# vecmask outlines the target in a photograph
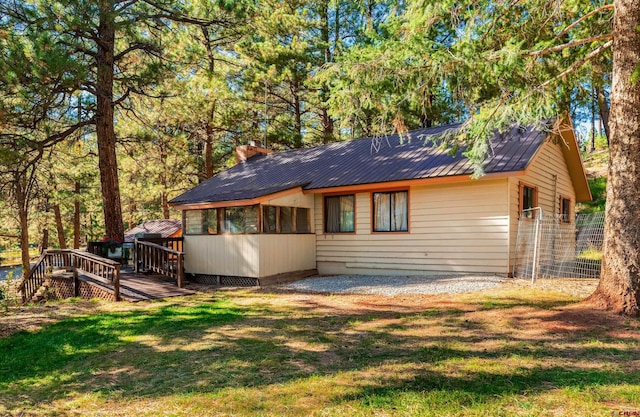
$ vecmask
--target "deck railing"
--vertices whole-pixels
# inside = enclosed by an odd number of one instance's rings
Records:
[[[172,250],[179,252],[183,252],[183,237],[163,238],[155,238],[143,237],[136,240],[141,241],[154,243]]]
[[[18,289],[22,294],[22,299],[25,303],[33,297],[46,280],[48,276],[52,274],[54,268],[64,268],[74,273],[74,283],[76,296],[78,293],[77,289],[78,285],[77,276],[81,274],[101,280],[105,280],[113,286],[114,298],[117,302],[120,300],[120,263],[93,254],[76,250],[45,250],[31,270],[23,279],[19,285]]]
[[[150,271],[176,279],[178,287],[182,289],[184,276],[184,255],[182,251],[171,249],[160,244],[151,242],[147,239],[142,240],[136,239],[134,246],[135,258],[134,263],[136,272],[143,270]],[[182,245],[182,238],[176,238],[180,240],[180,249]]]

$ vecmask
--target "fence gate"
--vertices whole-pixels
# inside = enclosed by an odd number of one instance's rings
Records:
[[[522,216],[519,222],[513,266],[513,275],[522,278],[530,278],[534,281],[539,278],[599,278],[602,255],[602,249],[604,225],[604,212],[589,214],[577,214],[573,222],[566,222],[561,219],[548,217],[532,219]]]

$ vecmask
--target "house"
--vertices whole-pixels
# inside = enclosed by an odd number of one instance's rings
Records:
[[[473,165],[459,152],[454,155],[433,145],[429,139],[460,126],[456,124],[413,131],[406,137],[391,136],[340,142],[312,148],[273,153],[257,146],[242,146],[237,149],[238,164],[177,197],[169,203],[183,211],[185,271],[199,278],[244,277],[263,283],[283,278],[300,277],[316,271],[321,274],[360,274],[403,275],[439,273],[471,273],[510,274],[520,216],[562,216],[570,223],[576,202],[591,200],[591,196],[571,123],[558,123],[552,125],[551,133],[530,128],[516,127],[491,139],[492,152],[484,167],[486,175],[472,180]]]
[[[128,243],[134,242],[135,238],[145,235],[161,238],[179,237],[182,236],[182,222],[178,219],[161,219],[157,220],[149,220],[126,231],[124,235],[124,241]]]

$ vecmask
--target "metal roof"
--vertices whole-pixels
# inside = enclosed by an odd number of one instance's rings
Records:
[[[446,131],[459,128],[460,123],[411,131],[402,137],[395,135],[333,143],[316,147],[257,155],[218,174],[170,201],[173,204],[190,204],[253,199],[300,186],[305,190],[419,179],[466,175],[473,174],[473,164],[462,154],[463,148],[454,155],[438,146],[434,140]],[[548,135],[545,131],[517,127],[491,138],[492,151],[484,166],[485,173],[503,173],[524,170]]]
[[[137,234],[160,234],[163,239],[171,236],[182,228],[182,222],[178,219],[161,219],[159,220],[149,220],[125,232],[124,239],[125,242],[133,242]]]

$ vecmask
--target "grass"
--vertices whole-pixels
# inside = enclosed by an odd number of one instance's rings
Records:
[[[576,254],[576,258],[594,261],[601,261],[602,259],[603,254],[602,250],[597,248],[591,247],[589,247],[577,255]]]
[[[21,264],[21,252],[18,248],[14,250],[8,250],[0,251],[0,266],[13,266]],[[29,253],[31,258],[36,258],[39,254],[38,248],[30,248]]]
[[[605,210],[606,202],[606,191],[607,177],[596,177],[594,178],[589,178],[588,181],[593,199],[591,202],[585,202],[579,203],[579,211],[582,213],[590,213],[601,212]]]
[[[640,322],[592,310],[569,295],[523,287],[451,297],[404,296],[399,298],[271,293],[258,290],[206,293],[163,301],[132,304],[77,300],[13,310],[11,316],[0,316],[0,324],[17,323],[28,329],[0,337],[0,415],[93,415],[350,416],[390,415],[407,416],[597,416],[626,411],[640,411],[640,360]]]

